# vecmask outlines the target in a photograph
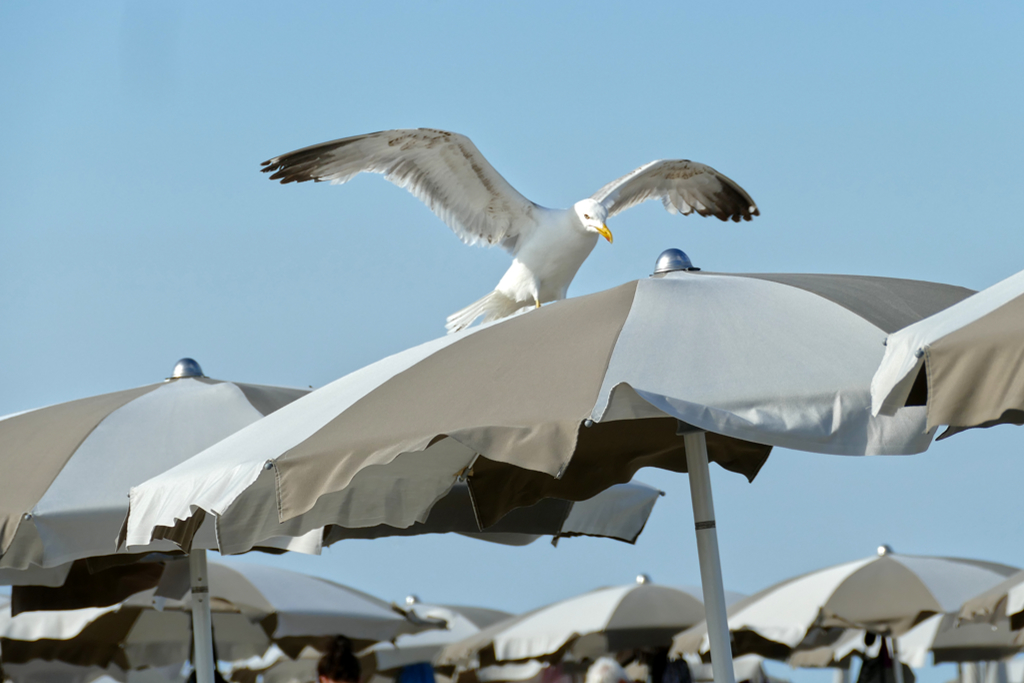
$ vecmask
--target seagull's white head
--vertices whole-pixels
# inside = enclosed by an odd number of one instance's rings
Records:
[[[606,238],[609,243],[613,242],[612,234],[605,224],[607,217],[607,209],[599,202],[591,198],[587,198],[579,201],[574,204],[573,208],[584,229],[589,232],[596,233]]]

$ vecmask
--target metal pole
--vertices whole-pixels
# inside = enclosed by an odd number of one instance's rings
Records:
[[[683,433],[695,526],[702,587],[712,663],[714,683],[735,683],[733,663],[716,529],[705,435],[703,431],[696,430]]]
[[[214,669],[212,625],[206,551],[202,549],[193,549],[189,556],[189,564],[192,602],[191,607],[192,613],[194,644],[194,665],[197,675],[196,683],[214,683]]]

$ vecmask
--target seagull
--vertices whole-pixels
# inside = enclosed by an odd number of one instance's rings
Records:
[[[284,184],[311,180],[341,185],[362,172],[383,174],[386,179],[420,199],[468,245],[499,246],[511,254],[514,262],[491,293],[448,317],[446,327],[449,333],[461,331],[482,316],[485,323],[552,301],[564,299],[571,282],[601,236],[611,244],[613,237],[605,222],[610,217],[647,199],[660,199],[669,213],[696,214],[739,222],[760,214],[753,200],[738,184],[709,166],[684,159],[652,161],[605,185],[590,197],[578,201],[569,209],[548,209],[525,198],[494,169],[467,136],[447,131],[421,128],[382,131],[335,140],[299,149],[262,162],[262,171]]]

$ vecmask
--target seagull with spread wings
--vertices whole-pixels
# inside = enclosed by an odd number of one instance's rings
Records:
[[[753,200],[738,184],[709,166],[687,160],[654,160],[600,188],[593,196],[576,202],[570,209],[547,209],[523,197],[491,165],[466,136],[441,130],[409,129],[376,132],[313,145],[264,161],[262,170],[281,182],[327,181],[340,185],[362,172],[381,173],[389,181],[412,192],[467,244],[499,245],[513,256],[513,263],[493,292],[448,317],[446,327],[450,333],[462,330],[483,315],[484,322],[500,319],[527,307],[565,298],[570,282],[601,236],[612,242],[612,235],[606,225],[607,218],[648,199],[660,199],[669,213],[696,214],[739,222],[760,214]]]

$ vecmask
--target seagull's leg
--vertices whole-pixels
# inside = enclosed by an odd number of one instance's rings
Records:
[[[535,298],[535,308],[538,308],[538,310],[541,306],[541,302],[540,304],[539,299]]]

